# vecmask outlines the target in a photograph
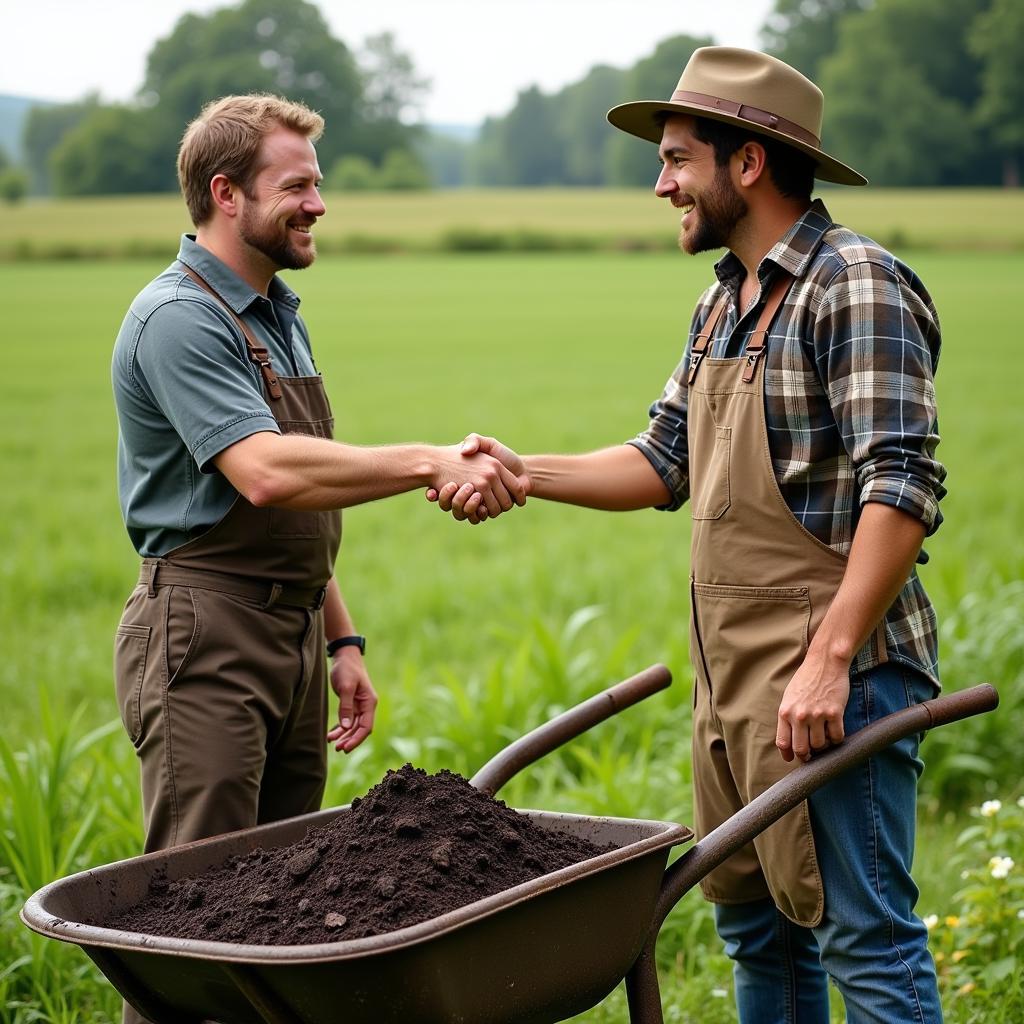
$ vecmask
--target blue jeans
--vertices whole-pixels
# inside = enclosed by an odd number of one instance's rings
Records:
[[[832,978],[842,994],[849,1024],[941,1024],[942,1016],[933,961],[927,947],[927,929],[913,911],[919,892],[910,874],[915,837],[917,784],[923,765],[918,756],[920,736],[914,735],[890,746],[861,766],[832,781],[808,799],[825,895],[824,917],[813,930],[791,924],[768,899],[745,904],[716,906],[716,926],[734,965],[736,998],[741,1024],[829,1024],[828,976]],[[932,684],[915,670],[891,662],[851,678],[851,696],[843,719],[847,736],[889,713],[935,696]]]

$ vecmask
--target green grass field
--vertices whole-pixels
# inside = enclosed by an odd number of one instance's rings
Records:
[[[654,201],[649,190],[600,190],[584,189],[478,190],[347,194],[325,193],[328,212],[316,231],[322,252],[409,251],[471,249],[543,250],[551,248],[623,250],[673,248],[678,219],[666,202]],[[1019,191],[972,189],[953,190],[847,189],[825,187],[821,193],[835,218],[893,247],[960,251],[1021,251],[1024,247],[1024,195]],[[183,205],[176,195],[33,201],[14,206],[0,206],[0,260],[57,257],[174,257],[177,236],[190,227]],[[652,189],[656,168],[652,158]]]
[[[501,793],[512,805],[689,821],[689,674],[686,649],[687,514],[601,514],[536,502],[478,530],[450,521],[415,493],[348,511],[338,575],[359,628],[370,636],[369,665],[382,699],[377,731],[357,753],[332,765],[328,802],[346,802],[404,760],[471,773],[502,745],[565,706],[658,660],[668,663],[677,681],[672,689],[522,773]],[[140,836],[134,756],[117,726],[110,675],[111,637],[137,569],[117,508],[114,469],[116,427],[109,392],[109,348],[130,298],[163,265],[161,261],[83,261],[0,265],[8,312],[0,422],[0,696],[0,786],[7,787],[0,824],[0,1022],[109,1021],[117,1002],[74,950],[30,938],[13,916],[26,891],[66,871],[132,854]],[[361,444],[422,440],[454,442],[471,429],[496,434],[523,451],[587,449],[623,440],[638,431],[680,353],[693,300],[709,278],[710,262],[668,254],[327,256],[290,282],[300,291],[342,439]],[[1010,300],[1024,267],[1020,253],[902,253],[931,287],[944,324],[944,347],[938,380],[943,441],[939,451],[949,470],[944,527],[926,544],[933,559],[921,572],[943,619],[943,673],[949,689],[989,680],[1001,687],[1004,707],[996,716],[939,730],[927,741],[921,853],[922,913],[949,913],[959,881],[948,868],[950,849],[971,801],[1019,794],[1017,734],[1024,697],[1023,490],[1018,451],[1024,428]],[[707,909],[692,893],[670,918],[660,947],[669,1021],[732,1022],[728,965],[717,953]],[[101,211],[96,221],[165,237],[179,230],[173,205],[125,202]],[[606,205],[581,196],[574,223],[612,223],[632,197],[611,196]],[[978,1018],[968,998],[947,994],[949,1020],[1010,1022],[1021,1007]],[[90,231],[55,207],[39,211],[36,233]],[[580,1021],[625,1021],[621,994]],[[381,197],[375,229],[402,203]],[[1009,240],[1021,228],[993,219],[990,230]],[[9,243],[12,212],[4,211],[2,236]]]

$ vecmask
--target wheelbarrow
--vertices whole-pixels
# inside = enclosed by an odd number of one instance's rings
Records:
[[[234,856],[298,841],[310,829],[351,811],[348,807],[334,808],[102,866],[53,882],[30,897],[20,915],[25,924],[43,935],[80,945],[119,992],[156,1024],[257,1024],[543,1024],[565,1020],[596,1006],[625,978],[632,1024],[663,1024],[654,953],[660,925],[681,896],[703,877],[820,786],[901,738],[996,707],[999,695],[984,684],[921,704],[885,717],[796,768],[685,853],[666,871],[670,849],[694,838],[691,830],[677,823],[525,810],[537,826],[580,834],[609,851],[413,926],[366,938],[303,946],[266,946],[154,936],[92,925],[143,899],[155,875],[172,880],[197,874]],[[492,795],[522,768],[602,720],[670,684],[669,670],[658,664],[563,713],[507,747],[479,770],[470,783]]]

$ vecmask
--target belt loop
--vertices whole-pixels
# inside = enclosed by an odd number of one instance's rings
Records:
[[[324,605],[327,593],[327,585],[318,590],[312,605],[312,610],[320,610]]]
[[[278,583],[271,584],[271,586],[268,598],[262,606],[263,610],[268,610],[276,604],[283,590],[282,586]]]
[[[147,594],[149,598],[156,598],[156,585],[157,575],[160,565],[158,560],[148,564],[149,574],[147,589]]]

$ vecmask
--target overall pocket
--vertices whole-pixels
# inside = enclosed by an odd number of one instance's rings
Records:
[[[731,427],[716,425],[714,445],[710,459],[702,470],[698,469],[691,484],[696,483],[699,488],[699,493],[692,509],[692,519],[697,520],[712,520],[720,518],[729,509],[731,502],[730,466],[731,462]]]
[[[152,630],[150,626],[133,624],[121,624],[116,631],[114,657],[115,689],[122,722],[132,743],[137,744],[141,734],[141,697]]]

